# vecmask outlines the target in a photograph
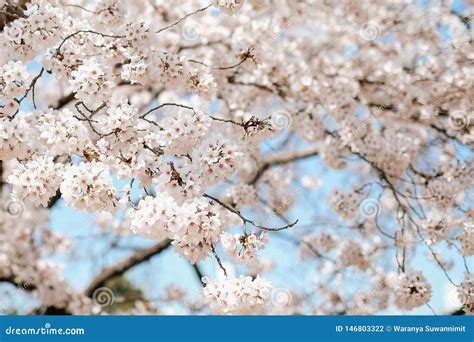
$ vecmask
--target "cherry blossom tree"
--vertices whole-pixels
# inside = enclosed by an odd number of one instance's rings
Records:
[[[161,303],[184,303],[187,313],[246,314],[369,314],[428,307],[437,294],[426,274],[438,273],[455,288],[462,312],[474,313],[474,279],[471,272],[474,249],[473,177],[474,117],[472,109],[474,75],[471,8],[455,9],[450,1],[434,1],[428,5],[416,1],[214,0],[172,1],[0,0],[0,159],[1,163],[0,280],[37,302],[34,314],[100,314],[115,295],[109,282],[169,250],[190,264],[201,291],[193,292],[177,283],[167,288]],[[92,276],[87,288],[77,288],[67,280],[59,253],[77,253],[77,239],[50,229],[50,215],[59,204],[92,217],[99,237],[106,233],[123,242],[139,238],[149,244],[128,253]],[[292,288],[289,273],[279,287],[269,278],[293,253],[300,259],[292,267],[315,273],[315,278]],[[125,314],[166,313],[149,298],[140,298]],[[276,252],[261,256],[276,239],[287,244]],[[217,271],[207,275],[201,265],[214,264]]]

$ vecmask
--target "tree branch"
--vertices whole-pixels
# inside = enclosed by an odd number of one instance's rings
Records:
[[[104,269],[93,279],[85,290],[85,294],[90,297],[96,289],[102,286],[109,280],[124,273],[135,266],[150,259],[154,256],[161,253],[168,248],[171,244],[171,239],[166,239],[158,243],[147,249],[141,250],[136,252],[130,256],[126,259],[119,263],[111,266]]]
[[[287,164],[295,161],[311,157],[318,155],[320,151],[319,147],[314,147],[307,150],[287,152],[276,154],[269,157],[260,165],[250,179],[248,183],[252,185],[256,184],[262,175],[270,168],[274,166]]]

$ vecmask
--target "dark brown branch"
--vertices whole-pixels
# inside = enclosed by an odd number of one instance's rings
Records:
[[[85,294],[90,297],[96,289],[102,286],[109,280],[124,273],[135,266],[143,262],[150,260],[154,256],[159,254],[168,248],[171,244],[171,239],[166,239],[149,248],[142,250],[136,252],[121,262],[111,266],[104,269],[93,279],[85,290]]]
[[[37,108],[35,98],[35,90],[36,84],[39,79],[43,74],[44,70],[45,71],[44,67],[42,67],[38,75],[34,77],[29,87],[22,98],[17,101],[21,103],[26,97],[27,97],[30,91],[32,91],[32,100],[35,111]]]
[[[59,99],[57,105],[53,108],[57,110],[62,108],[69,104],[69,103],[75,99],[75,93],[71,93]]]
[[[249,184],[256,184],[262,175],[270,168],[274,166],[287,164],[295,161],[315,156],[319,154],[319,147],[315,147],[310,149],[301,151],[287,152],[274,155],[263,161],[263,162],[257,169],[253,175],[250,179]]]
[[[29,292],[35,289],[37,289],[36,288],[35,284],[31,281],[18,281],[15,277],[1,278],[0,276],[0,283],[9,283],[26,292]]]
[[[220,258],[215,250],[215,249],[214,245],[211,245],[211,249],[214,256],[219,266],[223,272],[226,278],[228,274],[226,270],[222,263],[221,259]]]
[[[196,275],[196,276],[203,287],[205,286],[204,281],[203,283],[202,279],[204,276],[200,267],[197,263],[191,265],[193,268],[194,272]]]
[[[50,209],[58,202],[61,197],[61,193],[59,189],[58,189],[56,193],[53,197],[50,198],[48,203],[47,208]]]
[[[2,6],[0,8],[3,10],[0,14],[0,31],[3,31],[4,27],[15,20],[24,17],[24,13],[23,12],[26,8],[26,4],[30,2],[29,1],[21,0],[19,2],[18,0],[18,5],[15,5],[9,2],[7,2]]]

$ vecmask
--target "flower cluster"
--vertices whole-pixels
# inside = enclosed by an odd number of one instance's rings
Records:
[[[430,213],[426,220],[423,221],[421,225],[426,233],[428,239],[433,243],[439,242],[444,240],[448,238],[451,232],[451,228],[447,219],[438,213]]]
[[[474,223],[471,221],[469,221],[464,223],[463,231],[462,231],[461,235],[459,235],[457,239],[461,242],[462,246],[461,253],[465,256],[473,256],[474,254]]]
[[[222,314],[244,314],[257,313],[262,310],[264,306],[269,300],[271,296],[271,291],[272,287],[270,282],[266,281],[258,276],[254,278],[247,276],[241,276],[237,278],[227,278],[223,280],[210,280],[203,277],[203,282],[205,286],[203,290],[206,301],[214,312]]]
[[[358,268],[362,271],[366,270],[370,267],[371,263],[370,259],[365,255],[362,247],[359,243],[352,241],[347,241],[343,246],[339,252],[337,259],[338,264],[342,267],[356,266]]]
[[[267,241],[264,233],[258,235],[254,233],[244,235],[236,234],[232,234],[225,232],[220,236],[222,246],[227,255],[231,257],[233,261],[239,264],[244,263],[248,264],[252,264],[256,259],[258,251],[264,249]]]
[[[184,57],[171,53],[161,53],[159,56],[158,73],[160,81],[166,84],[177,84],[183,82],[184,72]]]
[[[48,151],[44,152],[54,156],[59,155],[82,154],[82,150],[91,144],[87,127],[79,120],[75,116],[73,112],[67,109],[60,111],[50,110],[42,111],[37,114],[38,130],[40,142]]]
[[[109,170],[104,164],[96,162],[87,163],[82,161],[79,165],[71,165],[66,167],[64,171],[64,179],[60,186],[61,193],[66,205],[71,206],[79,210],[87,212],[112,211],[116,210],[117,201],[115,197],[115,190]]]
[[[243,0],[215,0],[214,2],[224,13],[229,14],[231,15],[236,13],[240,8],[243,4]]]
[[[159,193],[154,197],[148,196],[142,199],[136,209],[131,211],[130,215],[131,229],[136,233],[143,236],[154,239],[161,239],[167,237],[173,240],[176,252],[184,256],[193,264],[205,258],[218,242],[219,235],[221,231],[221,221],[219,217],[219,213],[204,199],[196,199],[191,202],[178,205],[173,198],[167,193]]]
[[[189,153],[192,148],[200,143],[205,136],[210,127],[210,120],[203,112],[199,110],[180,109],[175,113],[168,114],[166,118],[160,121],[160,126],[164,128],[158,132],[158,136],[156,138],[156,144],[164,149],[165,152],[170,155],[184,155]]]
[[[12,193],[12,198],[21,201],[25,200],[32,201],[36,205],[46,207],[50,198],[54,196],[58,190],[62,180],[63,165],[57,164],[53,161],[53,157],[40,156],[29,161],[25,164],[18,164],[9,176],[7,181],[13,186]]]
[[[130,212],[130,216],[131,228],[133,232],[148,238],[157,239],[161,239],[173,232],[181,229],[178,221],[180,218],[178,217],[177,206],[173,198],[166,193],[158,193],[155,197],[147,196],[140,200],[138,207]]]
[[[326,136],[325,130],[325,126],[314,106],[310,106],[296,115],[295,115],[297,120],[292,120],[292,127],[300,134],[302,138],[309,143],[313,143],[324,140]],[[331,151],[327,151],[326,157],[330,158]]]
[[[327,138],[325,141],[324,148],[322,154],[322,159],[327,166],[333,169],[338,170],[344,169],[347,165],[345,161],[342,159],[342,155],[341,151],[342,149],[342,145],[338,139]]]
[[[96,158],[108,166],[112,171],[116,172],[119,178],[139,178],[142,183],[146,186],[150,185],[152,173],[151,170],[158,168],[161,164],[161,159],[157,156],[157,152],[147,146],[147,131],[149,127],[149,123],[139,119],[137,108],[133,105],[123,101],[118,104],[111,104],[105,113],[96,114],[94,123],[95,131],[102,137],[96,142],[97,154]]]
[[[15,279],[23,285],[17,289],[27,291],[34,287],[32,294],[42,306],[47,307],[48,305],[69,310],[73,314],[83,314],[90,313],[90,299],[82,293],[71,289],[61,274],[61,264],[45,260],[56,251],[66,251],[70,245],[70,241],[66,237],[47,228],[49,217],[46,209],[33,206],[25,202],[18,216],[14,212],[0,215],[0,277],[4,279]],[[0,199],[0,207],[8,210],[8,206],[13,204],[3,196]]]
[[[0,118],[0,160],[10,160],[16,158],[22,159],[31,155],[33,151],[33,146],[34,138],[37,133],[33,131],[29,123],[29,119],[28,115],[22,115],[25,113],[19,112],[11,121],[7,118]]]
[[[122,67],[121,78],[126,81],[130,81],[131,84],[140,83],[142,78],[146,73],[148,67],[143,57],[136,55],[130,57],[130,63],[124,64]]]
[[[178,201],[182,201],[191,200],[204,194],[204,190],[201,185],[201,181],[198,175],[195,174],[188,162],[180,163],[169,162],[165,165],[160,167],[160,172],[153,179],[153,183],[157,188],[158,191],[164,192],[168,192]]]
[[[6,64],[0,67],[0,99],[11,99],[14,97],[18,97],[28,89],[30,79],[30,75],[25,66],[21,61],[15,61],[11,60]]]
[[[222,225],[218,211],[205,199],[195,199],[194,201],[181,207],[182,212],[181,216],[183,221],[182,231],[173,236],[173,243],[177,252],[185,257],[193,264],[206,258],[208,254],[214,247],[218,243],[219,235],[221,231]]]
[[[411,272],[402,274],[400,277],[398,285],[395,291],[395,301],[398,307],[405,310],[410,310],[423,305],[429,303],[432,293],[431,285],[427,281],[424,275],[420,272]]]
[[[60,31],[62,27],[63,12],[48,1],[40,0],[36,0],[27,3],[22,15],[5,26],[2,39],[0,39],[0,44],[4,43],[8,48],[2,58],[34,58],[41,52],[45,51],[45,49],[52,46],[59,39]]]
[[[329,200],[329,203],[332,209],[341,216],[344,220],[350,220],[354,219],[357,215],[359,205],[362,199],[361,195],[355,192],[350,192],[344,193],[337,189],[335,189],[332,194]]]
[[[61,12],[58,8],[45,1],[34,1],[26,6],[27,8],[24,13],[28,24],[28,32],[34,36],[35,36],[37,41],[42,43],[42,45],[49,45],[49,41],[51,41],[51,37],[57,36],[59,27],[60,29]],[[16,40],[17,42],[19,37],[18,36]]]
[[[435,178],[428,183],[426,191],[425,190],[426,195],[431,197],[430,200],[436,207],[441,209],[445,209],[451,206],[453,202],[453,184],[445,179],[443,178]]]
[[[106,99],[110,93],[114,84],[113,78],[106,64],[96,62],[92,59],[88,59],[76,70],[71,73],[72,78],[70,82],[72,89],[75,93],[75,97],[81,100],[89,102],[94,102],[101,99]]]
[[[211,98],[215,94],[217,85],[212,74],[206,73],[202,74],[197,71],[189,72],[186,83],[190,92],[195,93],[204,98]]]
[[[221,181],[236,171],[239,162],[243,154],[239,151],[239,147],[231,142],[223,136],[219,134],[204,140],[200,146],[192,151],[191,156],[192,161],[197,163],[198,170],[201,170],[201,180],[204,185],[212,185]]]
[[[257,191],[254,186],[244,183],[238,183],[240,184],[233,185],[228,188],[226,194],[226,201],[233,206],[238,207],[236,208],[241,208],[245,206],[254,207],[258,202],[258,196]]]
[[[412,157],[413,149],[416,145],[410,138],[402,135],[391,132],[384,132],[383,136],[379,131],[370,130],[361,142],[356,149],[375,165],[382,170],[389,176],[397,178],[401,177],[407,169],[410,163]]]

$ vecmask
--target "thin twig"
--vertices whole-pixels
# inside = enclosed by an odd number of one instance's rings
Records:
[[[112,35],[106,34],[91,30],[79,30],[65,37],[58,47],[54,56],[54,57],[58,56],[62,47],[65,43],[66,41],[75,36],[81,33],[86,33],[98,35],[103,37],[114,38],[125,38],[125,36],[119,35]]]
[[[146,118],[146,116],[153,112],[166,106],[172,106],[179,107],[195,111],[194,108],[186,105],[175,103],[164,103],[156,107],[152,108],[142,115],[139,117],[142,119]]]
[[[282,227],[271,228],[260,225],[249,219],[243,216],[239,211],[224,203],[218,199],[206,193],[203,196],[212,200],[220,205],[226,209],[239,216],[241,220],[242,220],[244,224],[249,223],[255,227],[260,229],[262,230],[274,232],[288,229],[294,226],[298,223],[298,219],[292,223],[290,223]]]
[[[155,32],[158,34],[161,32],[177,25],[184,20],[193,15],[197,13],[202,12],[206,10],[212,6],[212,4],[209,5],[205,7],[190,13],[186,14],[186,15],[175,22],[166,26],[162,28]]]
[[[249,57],[248,55],[244,55],[239,62],[229,66],[215,66],[199,61],[191,59],[186,60],[191,63],[194,63],[202,65],[215,70],[227,70],[235,68],[239,66],[245,62]]]
[[[219,266],[222,270],[225,276],[227,277],[227,272],[224,266],[223,265],[221,260],[217,253],[216,253],[214,245],[211,244],[211,249],[213,254],[216,259]]]

